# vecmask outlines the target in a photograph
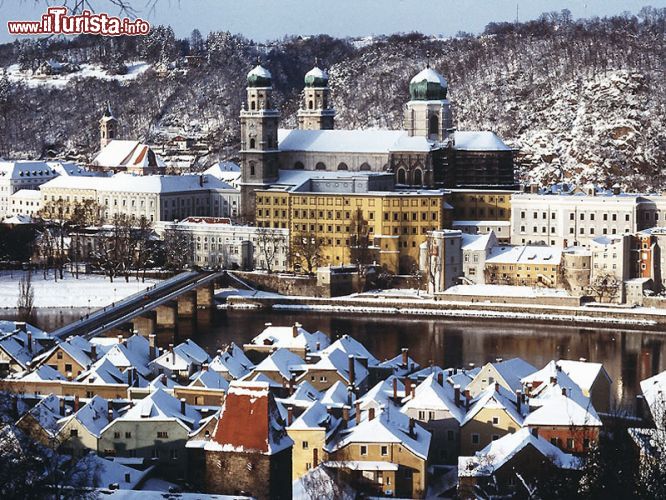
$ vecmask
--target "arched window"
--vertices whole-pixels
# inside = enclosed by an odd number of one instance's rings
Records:
[[[251,104],[251,110],[255,110],[256,109],[256,105],[255,101],[252,101]]]
[[[326,165],[322,162],[318,162],[315,167],[317,171],[318,170],[326,170]]]
[[[363,171],[370,171],[371,169],[370,165],[366,162],[365,161],[362,165],[361,163],[360,170]]]
[[[337,166],[337,170],[340,171],[344,171],[348,170],[348,167],[346,163],[342,162]]]
[[[419,186],[423,185],[423,177],[421,169],[416,169],[414,170],[413,179],[413,184]]]
[[[256,143],[254,138],[251,138],[250,141],[250,149],[254,149]]]
[[[310,99],[308,106],[309,109],[312,110],[314,106],[313,103],[312,99],[311,101]]]
[[[109,131],[108,135],[110,139],[113,139],[115,134],[114,131],[114,129],[109,129]]]
[[[438,116],[436,115],[431,115],[429,119],[429,134],[438,134],[439,130]]]
[[[294,169],[299,170],[304,170],[304,164],[301,162],[299,161],[294,164]]]
[[[406,184],[406,174],[405,169],[401,168],[399,168],[397,172],[397,183],[400,184]]]
[[[249,167],[250,165],[250,175],[253,176],[255,175],[255,166],[254,162],[250,162]]]

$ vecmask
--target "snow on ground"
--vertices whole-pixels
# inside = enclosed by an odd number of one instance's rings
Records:
[[[127,62],[127,74],[121,75],[113,75],[109,74],[99,65],[84,63],[80,65],[80,71],[66,74],[54,75],[50,75],[32,74],[28,71],[22,71],[17,63],[6,68],[8,78],[12,82],[20,82],[30,87],[48,86],[61,88],[65,86],[71,81],[77,78],[95,78],[107,80],[128,81],[136,78],[150,67],[150,64],[143,61]]]
[[[45,281],[42,271],[32,273],[32,282],[34,289],[34,307],[73,308],[97,308],[105,306],[143,290],[156,283],[159,280],[146,279],[145,284],[131,277],[128,284],[123,278],[114,279],[112,284],[107,277],[96,275],[80,275],[78,280],[67,271],[64,280],[55,281],[52,272]],[[1,271],[0,276],[0,308],[12,309],[16,308],[19,295],[19,284],[21,277],[27,272],[21,271]]]
[[[567,291],[563,289],[559,289],[539,287],[500,285],[456,285],[445,290],[443,294],[485,296],[500,297],[543,297],[547,296],[552,297],[568,297],[569,295]]]

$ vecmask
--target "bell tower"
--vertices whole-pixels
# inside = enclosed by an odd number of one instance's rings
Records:
[[[447,98],[448,84],[446,79],[428,64],[426,68],[413,77],[409,84],[410,100],[405,107],[404,127],[410,136],[421,136],[434,141],[441,142],[447,139],[454,130],[450,102]]]
[[[328,86],[328,74],[317,66],[317,60],[315,60],[315,66],[305,76],[305,87],[303,93],[303,100],[297,115],[298,117],[298,128],[306,130],[332,130],[334,127],[334,122],[335,112],[330,101],[330,90]]]
[[[108,104],[99,122],[100,132],[100,149],[102,149],[108,145],[111,141],[118,138],[118,120],[113,115],[110,104]]]
[[[272,99],[272,77],[270,72],[259,64],[247,74],[247,100],[243,104],[240,114],[241,142],[240,156],[241,164],[241,189],[242,217],[247,221],[253,221],[255,217],[255,191],[266,187],[278,179],[278,125],[280,114],[278,110],[274,108],[274,103]]]

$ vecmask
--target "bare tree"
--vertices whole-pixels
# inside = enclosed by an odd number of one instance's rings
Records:
[[[264,267],[269,273],[272,273],[276,259],[281,253],[284,254],[286,249],[287,242],[285,237],[282,232],[269,228],[265,228],[257,228],[256,235],[257,246],[260,254],[263,259]]]
[[[603,273],[596,276],[591,282],[588,288],[588,293],[594,297],[596,301],[601,303],[606,302],[606,303],[611,302],[618,298],[623,283],[615,276],[609,273]]]
[[[441,272],[441,267],[442,265],[439,246],[431,234],[427,236],[426,243],[426,259],[425,274],[427,281],[429,291],[434,292],[438,291],[436,285]]]
[[[146,269],[154,263],[154,248],[151,241],[153,234],[151,222],[145,216],[141,216],[138,221],[135,230],[133,239],[135,246],[134,252],[135,254],[135,260],[136,276],[138,281],[140,273],[142,282],[145,282]]]
[[[312,232],[299,232],[294,235],[291,242],[290,251],[292,266],[302,268],[304,267],[308,274],[312,274],[317,267],[321,264],[322,256],[323,239]]]
[[[34,288],[32,284],[32,274],[30,270],[29,272],[24,273],[20,280],[18,287],[19,287],[19,297],[17,302],[17,306],[19,311],[19,315],[22,321],[30,322],[34,303]]]
[[[171,271],[178,272],[193,264],[195,255],[194,248],[195,243],[191,233],[182,229],[174,228],[170,228],[165,231],[164,236],[163,252],[164,256],[164,266]]]
[[[358,279],[358,292],[364,291],[365,287],[364,279],[367,271],[367,266],[372,263],[372,240],[370,236],[368,221],[364,218],[362,210],[358,207],[354,212],[350,221],[349,250],[351,263],[356,264]]]

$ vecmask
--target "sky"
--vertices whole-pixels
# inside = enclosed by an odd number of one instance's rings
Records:
[[[130,0],[140,16],[153,24],[171,25],[179,37],[187,37],[194,28],[198,28],[204,36],[210,31],[228,31],[242,34],[256,41],[262,41],[280,38],[286,35],[307,35],[324,33],[336,36],[361,36],[416,31],[431,35],[451,36],[460,31],[478,33],[490,22],[510,21],[534,19],[544,12],[569,9],[575,18],[612,15],[626,11],[637,13],[642,6],[666,7],[666,0]],[[48,4],[62,4],[64,0],[0,0],[0,43],[14,39],[7,31],[6,20],[38,20]],[[107,0],[90,0],[96,11],[117,14],[118,9]],[[153,10],[145,7],[151,2],[156,2]]]

